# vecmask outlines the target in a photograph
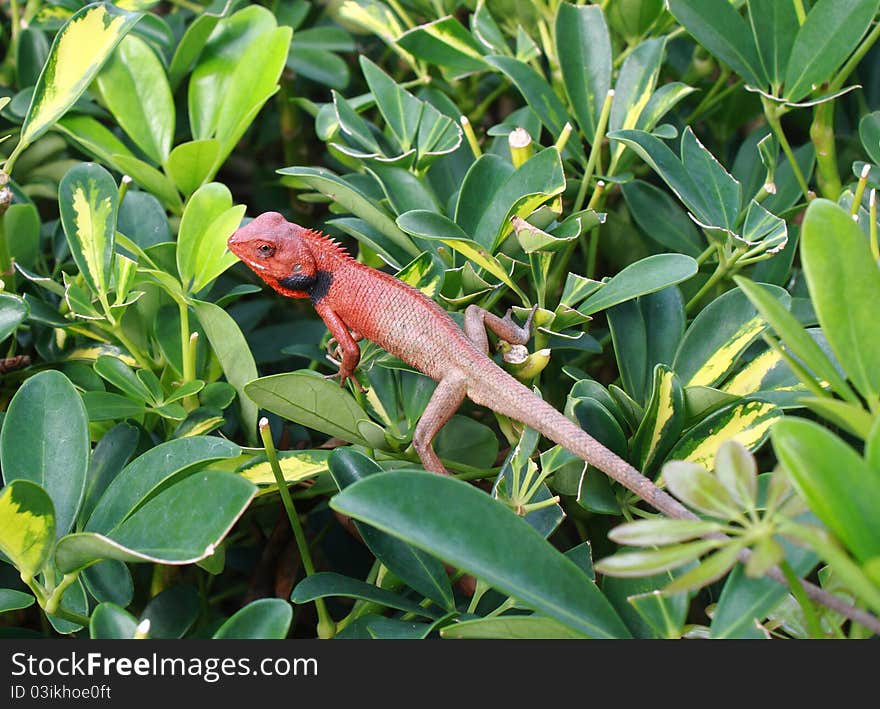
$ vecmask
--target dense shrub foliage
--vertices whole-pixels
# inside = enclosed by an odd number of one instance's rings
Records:
[[[606,0],[598,4],[493,0],[369,0],[264,2],[13,0],[2,7],[0,253],[0,467],[0,632],[3,636],[468,638],[589,637],[863,637],[880,632],[880,360],[878,217],[874,189],[880,187],[879,0]],[[583,461],[493,411],[466,404],[438,435],[435,448],[453,477],[424,473],[411,438],[436,383],[365,340],[355,387],[324,378],[329,334],[309,306],[268,291],[226,248],[226,240],[244,221],[270,209],[336,237],[360,260],[414,285],[458,318],[470,303],[523,320],[534,307],[533,337],[526,350],[493,341],[493,355],[502,366],[699,515],[695,521],[666,519]]]

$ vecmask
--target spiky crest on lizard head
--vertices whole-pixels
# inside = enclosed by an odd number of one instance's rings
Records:
[[[315,298],[316,287],[320,290],[322,286],[320,257],[328,255],[344,259],[352,259],[345,250],[332,239],[318,232],[301,227],[288,221],[278,212],[268,212],[260,215],[246,225],[236,230],[227,242],[228,248],[273,288],[283,295],[296,298]]]

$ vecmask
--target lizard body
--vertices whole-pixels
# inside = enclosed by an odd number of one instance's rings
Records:
[[[439,473],[447,473],[431,446],[434,437],[466,398],[529,426],[618,481],[654,507],[672,517],[695,519],[694,515],[672,497],[501,368],[488,355],[487,327],[511,344],[527,344],[530,324],[518,327],[508,314],[502,319],[472,304],[466,309],[464,332],[440,305],[399,279],[357,262],[327,236],[288,222],[279,213],[267,212],[235,232],[228,240],[228,247],[270,286],[286,297],[309,298],[336,341],[341,362],[338,374],[342,383],[351,378],[361,355],[356,339],[367,338],[439,383],[414,432],[413,445],[426,469]]]

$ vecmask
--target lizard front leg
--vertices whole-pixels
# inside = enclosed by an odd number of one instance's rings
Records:
[[[336,353],[340,355],[339,371],[330,377],[340,377],[340,385],[344,385],[347,379],[351,379],[357,387],[361,386],[353,374],[360,358],[360,349],[357,343],[353,338],[347,326],[330,307],[319,303],[316,307],[316,311],[325,323],[337,344]]]
[[[455,413],[461,405],[465,397],[467,388],[464,376],[455,372],[450,372],[440,380],[417,425],[413,437],[413,445],[420,458],[425,469],[436,473],[449,474],[432,448],[433,438]]]
[[[489,355],[489,346],[486,330],[489,329],[502,339],[514,345],[525,345],[530,337],[531,324],[536,308],[533,308],[525,324],[521,327],[514,323],[511,316],[511,310],[508,310],[504,317],[500,318],[486,310],[475,305],[469,305],[465,312],[464,330],[470,340],[485,354]]]

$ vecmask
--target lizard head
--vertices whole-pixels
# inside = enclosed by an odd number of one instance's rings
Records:
[[[309,292],[316,282],[316,264],[304,235],[305,229],[284,219],[278,212],[266,212],[234,232],[227,242],[228,248],[275,290],[289,297],[310,297]]]

